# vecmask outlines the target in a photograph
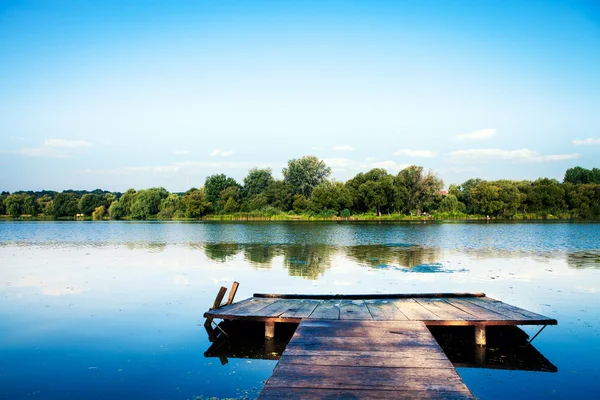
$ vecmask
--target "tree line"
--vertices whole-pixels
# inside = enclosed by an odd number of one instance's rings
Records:
[[[271,217],[279,214],[323,218],[361,216],[365,217],[433,215],[442,218],[466,218],[470,216],[487,216],[506,219],[522,217],[600,219],[600,169],[571,168],[566,171],[563,181],[545,178],[529,181],[470,179],[460,185],[452,184],[447,191],[443,191],[443,181],[434,174],[420,166],[410,166],[394,175],[381,168],[359,173],[345,183],[329,179],[332,169],[313,155],[291,160],[282,171],[283,179],[275,179],[270,168],[252,168],[241,183],[223,174],[208,175],[202,187],[191,189],[183,193],[171,193],[161,187],[141,190],[129,189],[124,193],[99,190],[89,191],[34,191],[2,192],[0,196],[0,215],[56,218],[131,219],[166,219],[201,218],[207,216],[241,215]]]

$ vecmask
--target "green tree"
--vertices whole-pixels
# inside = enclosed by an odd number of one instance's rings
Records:
[[[314,188],[321,183],[326,180],[331,173],[331,168],[326,166],[324,162],[313,156],[305,156],[299,159],[293,159],[288,161],[288,167],[282,170],[284,181],[292,187],[293,194],[301,194],[309,198]]]
[[[435,198],[438,197],[443,186],[443,181],[437,177],[430,171],[426,174],[423,173],[423,167],[413,165],[404,169],[398,173],[396,178],[397,186],[406,188],[406,195],[407,207],[409,211],[415,210],[417,215],[421,215],[424,205],[434,202]]]
[[[79,209],[83,214],[88,216],[92,214],[97,207],[104,204],[104,197],[96,194],[84,194],[79,201]]]
[[[137,219],[145,219],[151,216],[158,214],[161,201],[168,196],[168,192],[163,188],[149,188],[151,189],[141,190],[135,195],[135,199],[131,206],[131,217]]]
[[[471,189],[470,193],[473,206],[476,213],[490,215],[495,215],[501,211],[503,207],[503,203],[499,200],[500,194],[500,188],[497,186],[487,181],[480,181],[476,186]]]
[[[56,218],[65,217],[73,217],[79,212],[78,203],[78,199],[75,193],[69,192],[63,192],[56,195],[53,200],[53,206],[51,214]]]
[[[104,217],[105,213],[105,209],[104,205],[99,205],[92,213],[92,219],[95,220],[102,220]]]
[[[600,169],[594,168],[590,170],[578,166],[568,169],[566,172],[563,181],[564,183],[579,184],[589,184],[591,183],[600,184]]]
[[[565,191],[562,185],[555,179],[541,178],[531,183],[531,191],[527,199],[528,207],[530,212],[538,213],[545,217],[550,214],[557,215],[567,210]]]
[[[238,186],[229,186],[221,191],[219,200],[220,206],[223,211],[227,213],[235,212],[239,210],[239,203],[241,198],[241,194],[240,190]]]
[[[185,193],[181,200],[181,201],[185,207],[185,213],[186,217],[191,218],[199,218],[205,215],[209,211],[211,204],[207,200],[206,194],[204,189],[192,188]]]
[[[52,207],[53,203],[52,199],[49,195],[45,194],[35,200],[37,203],[37,207],[40,213],[44,214],[45,215],[51,215]]]
[[[275,180],[272,175],[272,171],[270,168],[262,169],[254,168],[249,171],[248,175],[244,179],[243,191],[246,198],[250,198],[265,193],[268,188]]]
[[[120,201],[113,201],[110,206],[108,211],[109,213],[109,217],[113,219],[118,220],[126,216],[125,209],[123,205]]]
[[[123,208],[124,214],[124,216],[130,216],[131,214],[131,207],[135,199],[137,193],[135,189],[129,188],[119,199],[119,201]]]
[[[318,212],[333,210],[338,214],[344,209],[348,209],[352,207],[353,201],[350,191],[342,182],[333,182],[325,181],[314,188],[310,201],[310,207],[313,211]]]
[[[268,187],[266,194],[268,200],[268,204],[280,211],[288,211],[292,208],[293,194],[293,190],[292,186],[284,181],[277,180]]]
[[[167,197],[161,200],[159,207],[159,213],[156,215],[160,218],[171,218],[179,216],[184,214],[185,208],[179,195],[173,193],[169,193]]]
[[[229,187],[239,187],[240,186],[234,178],[228,177],[224,174],[217,174],[206,177],[204,188],[206,195],[207,201],[211,203],[214,212],[219,212],[225,204],[220,202],[221,198],[221,192],[225,189]]]
[[[465,212],[465,206],[463,203],[459,202],[457,197],[453,194],[449,194],[444,197],[439,206],[438,210],[442,212],[454,213],[459,212]]]
[[[14,193],[9,195],[5,198],[4,203],[7,215],[14,217],[18,217],[24,213],[24,206],[25,198],[23,194],[19,193]]]

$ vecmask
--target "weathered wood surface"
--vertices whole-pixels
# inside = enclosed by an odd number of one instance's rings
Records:
[[[420,294],[411,299],[408,295],[389,295],[385,298],[370,298],[376,295],[365,295],[363,300],[350,295],[345,298],[329,298],[321,299],[321,297],[332,297],[333,295],[316,295],[311,298],[302,295],[286,296],[255,297],[208,311],[204,317],[234,320],[243,319],[259,321],[292,322],[298,323],[304,319],[397,321],[423,321],[428,325],[478,325],[482,323],[489,325],[556,325],[556,320],[536,313],[476,294],[469,296],[457,296],[446,294],[430,294],[431,298]]]
[[[339,320],[333,321],[303,320],[289,343],[271,377],[266,383],[259,399],[398,399],[473,399],[472,395],[423,322],[403,321],[382,321]]]

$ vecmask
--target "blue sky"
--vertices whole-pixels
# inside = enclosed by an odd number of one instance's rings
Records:
[[[207,174],[224,173],[241,181],[252,166],[271,166],[276,177],[289,159],[311,154],[324,159],[333,169],[333,178],[344,181],[376,166],[394,173],[411,163],[430,168],[449,184],[475,177],[487,179],[535,179],[542,176],[562,179],[565,169],[575,166],[600,167],[600,3],[593,1],[313,1],[293,2],[271,1],[10,1],[0,1],[0,190],[124,189],[163,186],[173,192],[201,186]]]

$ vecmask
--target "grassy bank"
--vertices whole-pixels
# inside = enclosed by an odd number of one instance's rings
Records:
[[[391,221],[467,221],[487,221],[487,215],[473,215],[461,213],[435,213],[418,216],[398,214],[384,214],[378,217],[375,213],[357,214],[346,216],[338,216],[331,213],[305,213],[299,214],[291,212],[249,212],[245,213],[236,213],[207,215],[199,219],[189,218],[166,218],[152,217],[146,220],[151,221],[197,221],[201,220],[208,221]],[[558,215],[517,214],[509,218],[505,217],[490,216],[490,220],[497,221],[553,220],[587,220],[566,213]],[[92,216],[78,217],[64,217],[56,219],[51,216],[41,215],[36,216],[24,215],[17,217],[2,215],[0,220],[37,221],[51,221],[55,220],[64,221],[92,221]],[[136,220],[129,218],[124,218],[121,220]],[[111,220],[107,217],[101,220]]]

